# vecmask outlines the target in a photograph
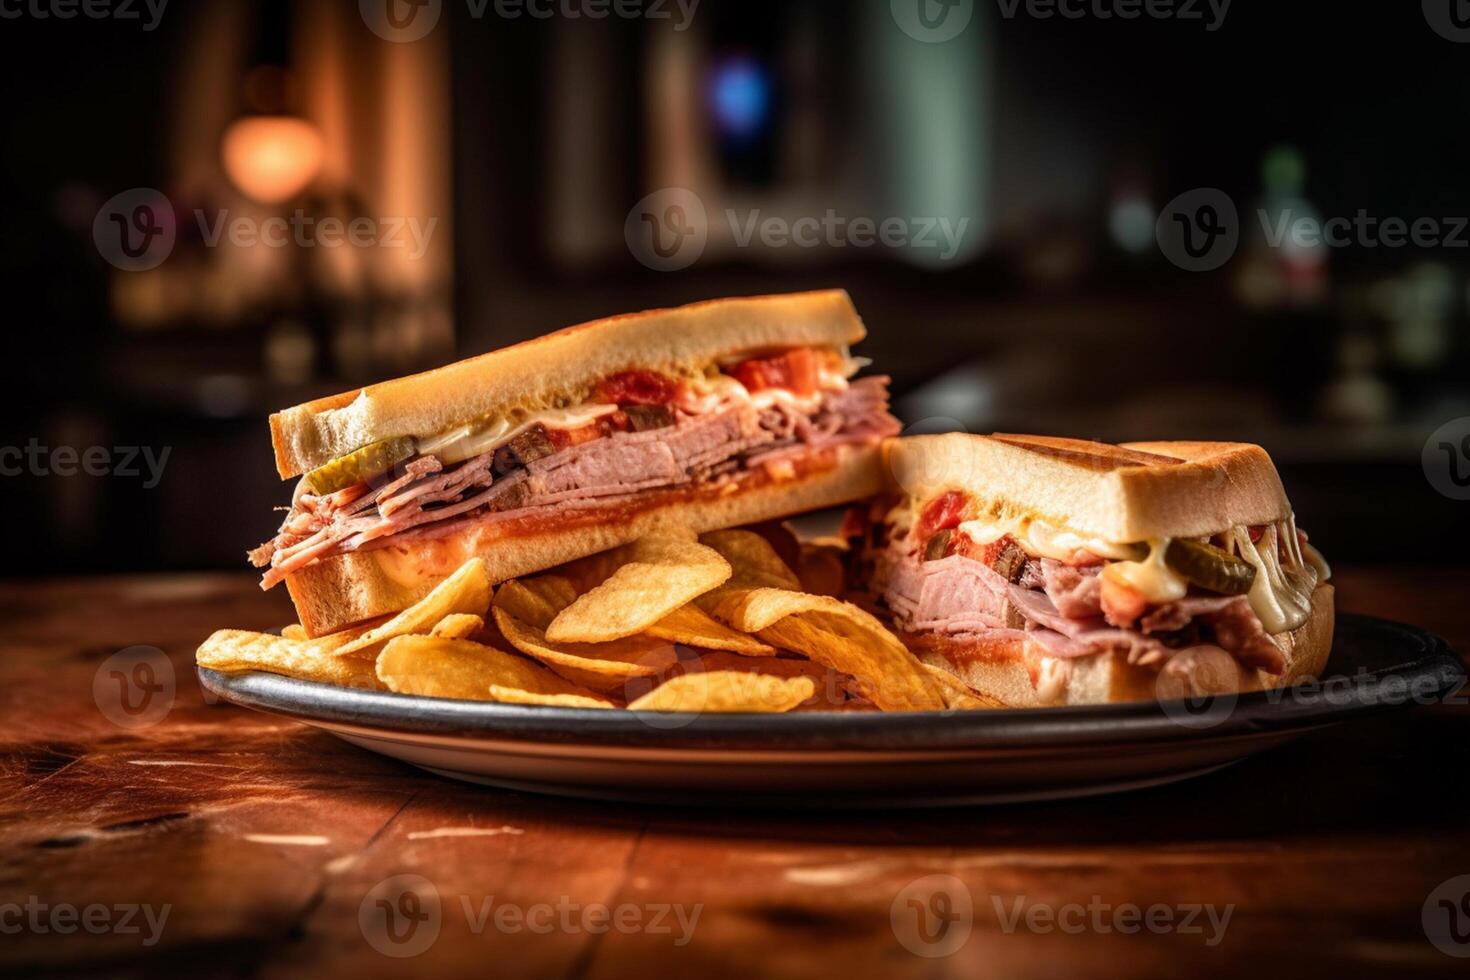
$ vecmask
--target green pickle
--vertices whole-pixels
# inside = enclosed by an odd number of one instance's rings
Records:
[[[309,472],[305,478],[311,491],[318,496],[333,493],[387,473],[396,465],[412,456],[415,450],[414,440],[410,437],[400,437],[369,444]]]
[[[1256,574],[1255,566],[1208,543],[1184,539],[1174,539],[1168,545],[1164,558],[1168,566],[1191,583],[1209,591],[1227,595],[1240,595],[1249,592]]]

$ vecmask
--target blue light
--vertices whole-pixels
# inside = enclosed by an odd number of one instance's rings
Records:
[[[770,104],[770,82],[764,69],[752,59],[742,56],[728,59],[714,69],[711,80],[711,100],[714,117],[719,129],[728,135],[747,137],[758,131],[768,119]]]

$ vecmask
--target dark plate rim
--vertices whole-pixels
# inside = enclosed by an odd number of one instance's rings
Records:
[[[343,725],[405,735],[422,734],[548,743],[724,749],[781,749],[958,750],[1247,737],[1286,730],[1320,727],[1369,713],[1441,701],[1458,689],[1467,677],[1464,662],[1441,637],[1406,624],[1354,614],[1338,614],[1336,646],[1349,636],[1382,659],[1382,665],[1347,676],[1330,674],[1318,684],[1287,691],[1256,692],[1223,698],[1191,713],[1180,701],[984,711],[751,714],[666,714],[514,705],[432,698],[350,689],[259,672],[227,675],[197,667],[202,687],[227,702],[305,721]]]

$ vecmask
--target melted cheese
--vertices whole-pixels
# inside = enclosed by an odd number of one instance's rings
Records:
[[[1126,586],[1138,592],[1151,604],[1162,604],[1183,598],[1188,592],[1188,582],[1165,563],[1165,556],[1170,539],[1152,539],[1148,542],[1149,552],[1144,561],[1116,561],[1106,566],[1101,573],[1102,577],[1120,585]]]
[[[1293,567],[1283,567],[1278,557],[1281,543],[1277,524],[1268,527],[1258,543],[1250,541],[1249,528],[1236,528],[1229,532],[1239,556],[1256,568],[1257,574],[1248,595],[1251,606],[1268,634],[1275,635],[1302,626],[1310,613],[1312,594],[1319,580],[1319,569],[1303,559],[1292,521],[1287,524],[1289,534],[1285,546]]]
[[[972,541],[981,545],[990,544],[1009,533],[1028,554],[1065,561],[1076,551],[1084,550],[1103,558],[1118,560],[1138,558],[1137,546],[1107,542],[1097,538],[1087,537],[1038,519],[1024,518],[1005,520],[994,518],[983,518],[960,523],[957,529]]]
[[[418,440],[417,448],[420,454],[437,456],[445,465],[462,461],[499,448],[522,433],[539,424],[549,429],[573,430],[585,427],[603,416],[618,411],[617,406],[609,404],[590,404],[566,409],[550,409],[532,413],[519,423],[513,423],[507,419],[463,426],[431,438]]]

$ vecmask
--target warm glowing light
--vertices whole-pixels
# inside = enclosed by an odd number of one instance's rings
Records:
[[[225,172],[236,187],[254,200],[268,204],[286,201],[307,187],[320,171],[324,154],[323,140],[314,126],[300,119],[287,116],[248,116],[235,121],[224,133],[221,150]]]

